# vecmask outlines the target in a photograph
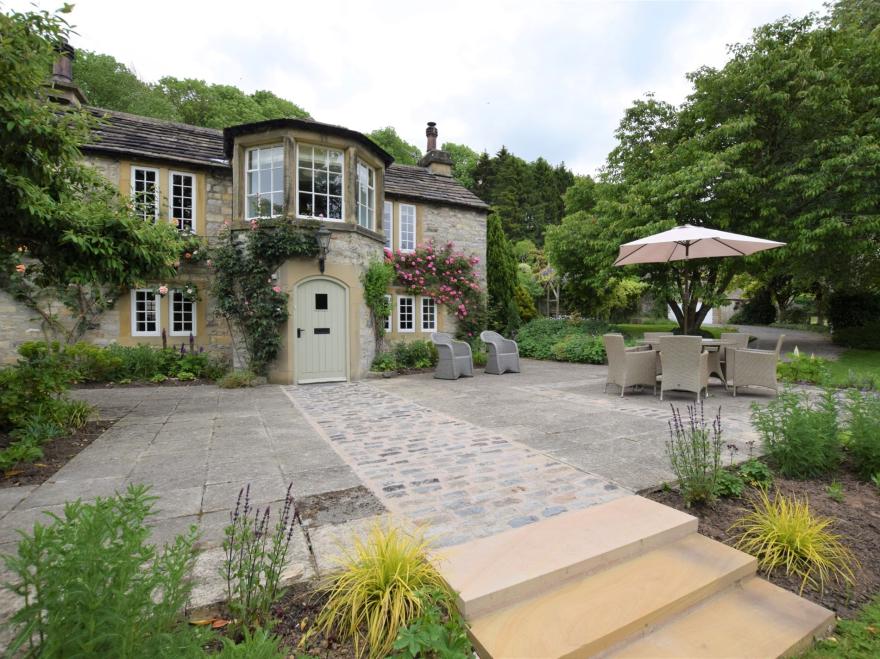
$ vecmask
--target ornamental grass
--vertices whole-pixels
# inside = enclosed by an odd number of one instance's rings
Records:
[[[854,569],[859,565],[852,552],[841,542],[841,537],[830,530],[833,519],[812,515],[807,499],[801,500],[794,496],[788,497],[776,492],[771,500],[766,490],[761,489],[753,503],[755,509],[731,525],[730,530],[740,532],[735,547],[758,558],[760,568],[770,575],[775,570],[784,568],[786,575],[796,575],[801,581],[800,594],[808,585],[822,592],[829,580],[851,586],[855,581]]]
[[[428,545],[421,533],[411,535],[396,528],[376,523],[365,538],[356,537],[352,547],[337,560],[338,568],[327,576],[319,586],[319,591],[329,598],[316,619],[313,631],[339,635],[343,640],[353,640],[356,656],[387,657],[400,630],[419,616],[423,606],[423,599],[419,595],[427,590],[448,590],[440,575],[428,558]]]

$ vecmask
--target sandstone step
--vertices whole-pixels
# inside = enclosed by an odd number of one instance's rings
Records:
[[[755,573],[756,563],[754,558],[701,535],[694,533],[684,538],[589,575],[548,592],[470,620],[472,639],[482,658],[548,659],[554,657],[584,657],[591,656],[638,634],[647,627],[662,622],[714,594]]]
[[[627,496],[579,511],[572,512],[448,549],[438,555],[438,567],[449,585],[458,593],[460,610],[469,619],[554,588],[575,579],[695,533],[697,528],[697,518],[639,496]]]
[[[719,594],[645,635],[608,653],[606,657],[651,659],[693,657],[716,659],[735,657],[744,659],[788,656],[808,647],[815,638],[823,636],[834,626],[835,613],[757,577],[753,577]]]

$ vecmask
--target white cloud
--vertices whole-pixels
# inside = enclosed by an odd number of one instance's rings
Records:
[[[423,146],[425,121],[438,121],[440,138],[495,152],[502,144],[528,160],[542,155],[554,163],[563,160],[578,172],[592,173],[614,145],[613,133],[626,106],[649,90],[672,102],[681,102],[690,89],[684,75],[704,64],[718,66],[726,60],[726,44],[747,40],[755,27],[789,13],[795,15],[822,10],[822,0],[784,0],[708,2],[585,2],[554,0],[544,2],[459,0],[431,4],[415,1],[362,2],[325,0],[309,2],[155,0],[147,5],[108,0],[79,0],[71,17],[79,34],[71,41],[77,47],[111,54],[151,81],[167,74],[235,85],[247,90],[268,89],[305,107],[315,118],[365,131],[393,124],[406,140]],[[19,0],[7,4],[21,11],[31,3]],[[37,0],[49,10],[60,4],[55,0]]]

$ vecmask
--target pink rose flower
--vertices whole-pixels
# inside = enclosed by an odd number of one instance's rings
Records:
[[[167,295],[169,290],[167,286],[165,285],[161,285],[158,289],[159,295],[163,296]]]
[[[279,286],[275,286],[271,289],[276,293],[281,293],[281,289]]]

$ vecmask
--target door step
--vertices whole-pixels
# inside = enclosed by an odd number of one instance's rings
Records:
[[[696,518],[638,496],[630,496],[454,547],[437,557],[438,567],[449,585],[458,593],[460,609],[469,623],[472,641],[481,658],[547,659],[554,657],[776,657],[804,648],[833,625],[833,613],[756,577],[756,559],[697,533]]]

